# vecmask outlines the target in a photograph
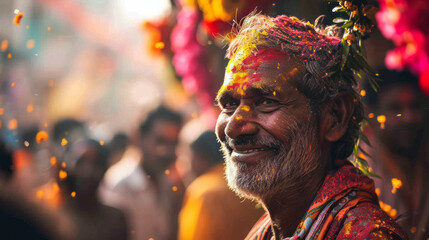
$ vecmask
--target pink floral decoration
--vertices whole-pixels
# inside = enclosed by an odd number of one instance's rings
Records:
[[[214,101],[217,87],[217,83],[215,78],[208,68],[207,65],[206,53],[203,45],[197,41],[197,33],[201,18],[200,13],[197,8],[186,6],[180,9],[180,11],[177,16],[177,23],[171,34],[171,47],[174,54],[172,62],[177,73],[182,77],[182,85],[187,92],[195,96],[199,104],[201,105],[203,113],[208,116],[209,122],[214,122],[216,114],[214,114],[213,109]]]
[[[376,16],[379,28],[385,37],[392,40],[397,47],[387,53],[385,60],[386,66],[391,69],[401,70],[407,68],[419,76],[420,87],[425,94],[429,96],[429,18],[429,1],[425,0],[378,0],[380,4],[380,10]]]

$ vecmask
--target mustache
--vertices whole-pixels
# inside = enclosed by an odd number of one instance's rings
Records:
[[[284,144],[279,140],[273,137],[257,137],[249,135],[241,135],[234,139],[233,139],[227,136],[226,135],[224,144],[230,151],[232,150],[234,146],[245,145],[259,145],[264,146],[275,149],[280,149]]]

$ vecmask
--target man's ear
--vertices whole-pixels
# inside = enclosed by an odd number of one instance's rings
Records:
[[[354,111],[354,97],[345,93],[341,93],[336,97],[326,104],[322,111],[321,126],[320,125],[321,133],[321,137],[325,140],[329,142],[334,142],[340,139],[347,131],[350,119]]]

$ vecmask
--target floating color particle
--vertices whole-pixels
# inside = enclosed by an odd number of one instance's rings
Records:
[[[149,238],[149,240],[154,240],[154,238]]]
[[[14,14],[17,14],[21,11],[19,9],[14,9]]]
[[[1,52],[5,52],[7,50],[8,46],[8,40],[3,40],[1,43],[1,44],[0,48]]]
[[[42,199],[44,196],[44,192],[42,190],[38,190],[36,194],[36,196],[38,199]]]
[[[47,132],[45,131],[39,131],[36,135],[36,142],[38,143],[42,143],[40,142],[48,140],[48,136],[49,137]]]
[[[99,143],[102,147],[104,145],[104,141],[100,140]]]
[[[12,54],[10,52],[7,56],[8,59],[11,59],[12,58]]]
[[[379,196],[381,192],[382,191],[378,188],[375,188],[375,192],[377,196]]]
[[[59,179],[63,180],[63,179],[67,178],[67,172],[63,170],[60,170],[59,173],[58,177],[59,175]]]
[[[14,87],[15,86],[15,82],[12,82],[11,85],[11,87]]]
[[[394,194],[398,191],[396,190],[402,187],[402,182],[401,180],[396,178],[392,178],[391,180],[392,184],[392,194]]]
[[[417,229],[414,225],[413,227],[411,227],[410,231],[411,233],[415,233]]]
[[[67,145],[68,142],[64,137],[61,141],[61,146],[63,146]]]
[[[0,108],[0,116],[4,114],[4,108]]]
[[[397,215],[397,210],[395,209],[391,209],[389,213],[388,214],[391,218],[395,219]]]
[[[54,81],[52,80],[50,80],[48,84],[49,87],[52,87],[54,85]]]
[[[46,121],[44,124],[44,127],[48,127],[48,123]]]
[[[54,191],[55,192],[59,192],[60,189],[58,184],[55,182],[52,183],[52,187]]]
[[[377,120],[380,124],[380,128],[383,129],[385,128],[386,116],[384,115],[379,115],[378,117],[377,115]]]
[[[177,186],[173,186],[172,189],[173,191],[177,191],[178,189],[178,187]]]
[[[27,111],[28,113],[32,113],[34,111],[34,107],[33,104],[28,104],[27,107]]]
[[[363,98],[366,94],[366,92],[363,88],[360,92],[360,94]]]
[[[52,28],[48,26],[47,29],[47,31],[50,31],[51,29]]]
[[[51,166],[55,166],[57,164],[57,160],[55,156],[53,156],[50,158],[50,162]]]
[[[191,116],[193,117],[191,118],[197,118],[198,117],[198,113],[194,112],[194,114],[193,112]]]
[[[26,29],[29,29],[31,27],[28,25],[26,25]]]
[[[276,96],[276,91],[273,91],[273,96]]]
[[[402,114],[398,114],[395,116],[400,117],[402,116]]]
[[[61,166],[62,168],[66,168],[66,163],[64,162],[62,162]]]
[[[240,115],[239,115],[235,117],[236,120],[240,120],[244,118]]]
[[[33,39],[29,39],[31,40],[28,40],[26,45],[27,49],[33,49],[35,45],[35,41]]]
[[[370,119],[374,118],[374,113],[369,113],[368,116]]]
[[[156,43],[155,43],[154,47],[157,49],[163,49],[165,46],[164,42],[158,42]]]
[[[74,192],[71,192],[71,197],[74,197],[72,198],[76,197],[76,192],[72,191]]]
[[[24,141],[24,145],[25,147],[29,147],[29,145],[30,145],[28,141]]]
[[[388,213],[392,210],[392,207],[390,205],[386,204],[384,204],[383,210]]]
[[[15,15],[14,20],[15,21],[13,21],[15,25],[20,25],[20,23],[22,19],[24,16],[24,14],[23,13],[19,13]]]
[[[9,121],[8,124],[8,128],[11,130],[17,129],[18,125],[18,121],[15,119],[13,119]]]
[[[168,170],[165,170],[165,174],[168,175],[170,174],[170,170],[166,169]]]

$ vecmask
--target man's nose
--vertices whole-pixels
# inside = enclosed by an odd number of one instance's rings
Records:
[[[243,135],[253,135],[257,133],[258,132],[258,128],[257,124],[254,120],[254,113],[250,107],[251,106],[245,105],[240,105],[236,110],[232,116],[231,116],[225,129],[225,134],[232,139],[236,139],[238,136]]]

